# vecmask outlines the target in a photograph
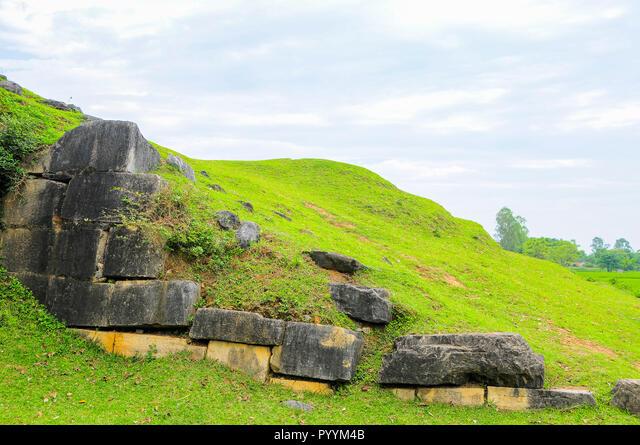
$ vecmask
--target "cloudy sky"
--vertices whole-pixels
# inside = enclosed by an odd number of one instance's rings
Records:
[[[453,0],[191,1],[86,0],[32,1],[0,0],[0,72],[44,96],[78,104],[88,115],[136,121],[147,138],[199,159],[327,158],[358,164],[374,170],[407,191],[436,200],[457,216],[478,221],[493,234],[495,213],[505,205],[526,218],[532,235],[575,239],[585,248],[596,234],[610,243],[624,236],[640,249],[640,54],[640,2],[629,0]]]

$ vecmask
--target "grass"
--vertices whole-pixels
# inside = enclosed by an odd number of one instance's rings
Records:
[[[365,354],[352,384],[341,387],[335,396],[296,395],[284,389],[254,383],[240,375],[208,362],[191,362],[181,357],[153,360],[134,360],[108,356],[60,327],[52,330],[25,320],[18,310],[19,302],[6,298],[6,291],[0,292],[0,303],[15,323],[0,326],[0,423],[449,423],[509,424],[562,423],[640,423],[638,419],[608,405],[611,388],[618,378],[640,378],[640,300],[625,291],[586,280],[555,264],[503,251],[477,223],[455,218],[435,202],[403,192],[371,171],[348,164],[312,159],[250,162],[194,160],[184,157],[197,173],[196,185],[165,163],[158,171],[184,199],[192,220],[215,228],[215,211],[227,209],[261,225],[264,239],[245,253],[235,254],[213,270],[174,254],[167,267],[165,278],[192,278],[204,283],[206,305],[251,310],[279,318],[329,323],[357,329],[357,324],[336,310],[327,291],[329,281],[346,280],[389,289],[397,309],[395,320],[385,329],[366,334]],[[584,386],[595,392],[598,407],[564,411],[547,410],[521,413],[500,412],[492,408],[455,408],[398,401],[375,383],[382,355],[390,350],[394,337],[410,333],[509,331],[521,333],[535,351],[546,356],[546,386]],[[321,248],[354,256],[371,268],[349,279],[314,267],[302,251]],[[279,402],[293,398],[312,402],[317,408],[309,413],[293,412]],[[256,212],[248,212],[239,201],[251,201]],[[173,151],[158,146],[163,158]],[[276,211],[290,216],[290,221],[277,215]],[[218,183],[226,192],[211,189]],[[28,111],[32,103],[18,105]]]
[[[640,271],[615,272],[584,270],[575,270],[575,273],[587,279],[588,281],[606,283],[614,286],[617,288],[630,293],[637,297],[640,297]]]

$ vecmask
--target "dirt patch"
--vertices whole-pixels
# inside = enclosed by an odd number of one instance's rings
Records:
[[[346,274],[341,273],[337,271],[330,270],[326,271],[328,272],[330,282],[335,283],[352,283],[353,279],[349,276]]]
[[[304,202],[304,206],[315,211],[328,222],[332,225],[339,228],[350,229],[354,229],[357,227],[353,224],[345,221],[340,221],[336,216],[324,209],[312,203],[308,202]]]
[[[418,273],[424,278],[431,281],[438,281],[443,282],[453,287],[460,288],[466,288],[463,284],[453,276],[436,267],[428,266],[417,265],[415,267]]]
[[[569,330],[552,326],[552,329],[560,334],[560,340],[561,344],[577,352],[588,353],[599,353],[615,359],[618,355],[612,350],[604,346],[590,340],[578,338],[572,334]]]

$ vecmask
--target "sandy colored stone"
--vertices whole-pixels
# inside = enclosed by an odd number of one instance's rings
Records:
[[[251,345],[221,341],[210,341],[207,348],[206,359],[217,361],[224,364],[232,369],[242,371],[263,382],[267,380],[269,369],[269,362],[271,355],[271,348],[266,346],[261,346]]]
[[[428,404],[436,403],[447,404],[455,406],[480,406],[484,405],[485,397],[485,389],[482,387],[464,386],[466,387],[443,387],[417,388],[417,396],[419,400]]]
[[[115,332],[113,351],[116,354],[128,357],[132,357],[138,355],[143,356],[150,352],[153,357],[163,357],[184,351],[188,351],[193,360],[200,360],[204,359],[207,348],[204,346],[189,344],[185,338],[160,335],[140,334],[133,333]]]
[[[277,377],[272,377],[269,383],[278,384],[284,386],[287,388],[297,392],[308,392],[327,395],[333,394],[333,391],[331,387],[328,383],[304,380],[292,379]]]
[[[593,396],[589,391],[573,389],[536,389],[497,387],[488,386],[487,391],[487,401],[498,409],[505,410],[520,410],[550,408],[565,409],[581,406],[591,406],[595,405],[595,400]]]
[[[114,348],[115,338],[117,333],[112,331],[100,331],[85,329],[70,329],[73,331],[87,339],[96,343],[100,346],[107,352],[112,353]]]
[[[410,388],[397,387],[388,389],[399,399],[403,401],[414,401],[416,396],[416,388]]]

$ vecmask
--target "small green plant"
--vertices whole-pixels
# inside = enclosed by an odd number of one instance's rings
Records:
[[[25,176],[25,171],[21,164],[42,147],[35,136],[34,125],[30,120],[20,120],[13,116],[8,115],[0,115],[0,196],[2,196],[17,186]]]

